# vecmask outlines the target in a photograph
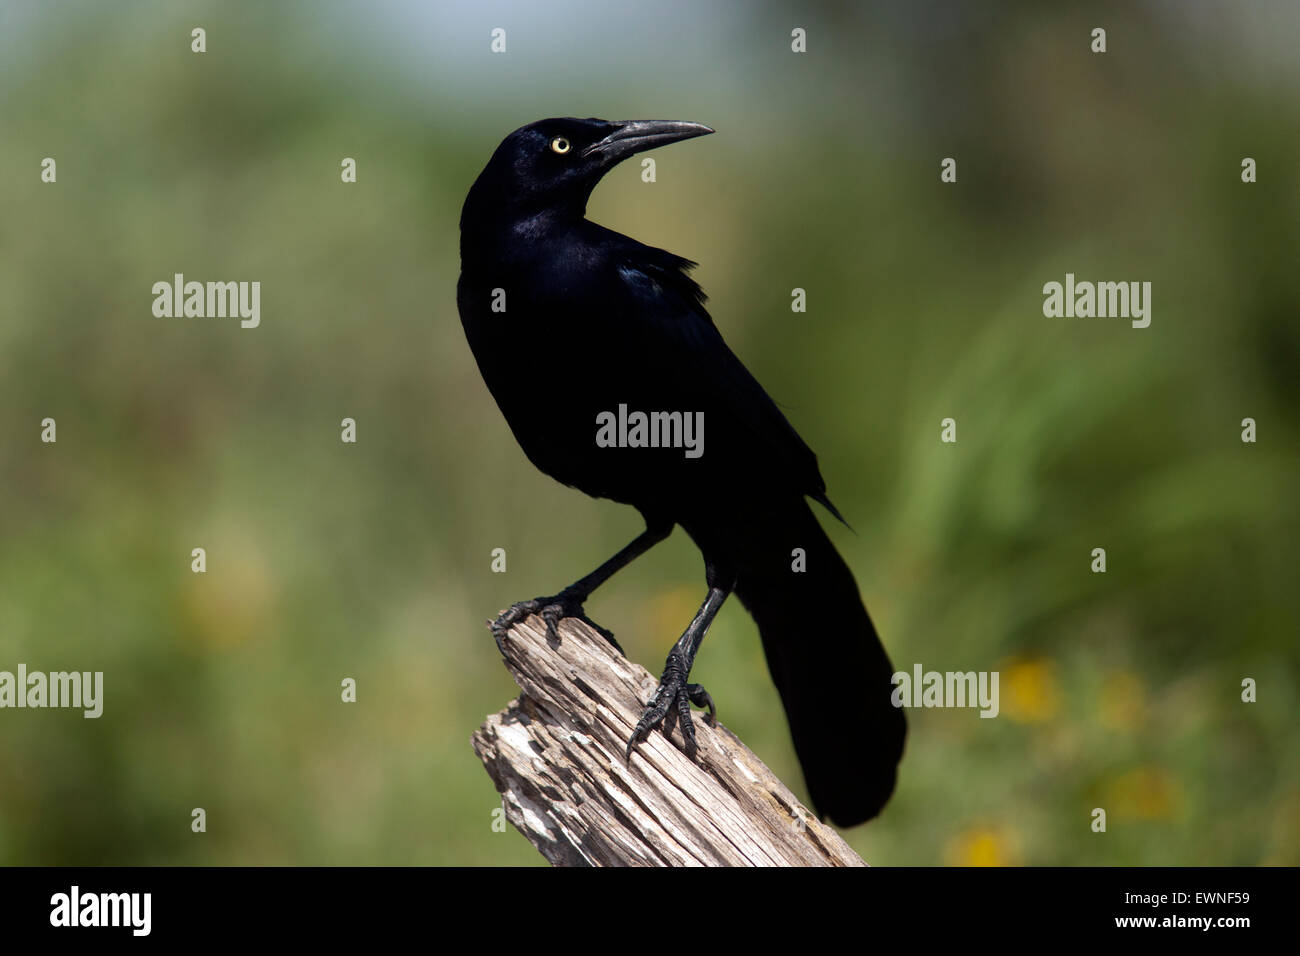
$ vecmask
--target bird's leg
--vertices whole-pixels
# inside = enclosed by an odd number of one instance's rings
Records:
[[[662,722],[665,735],[670,734],[673,722],[680,723],[688,754],[693,756],[697,748],[690,710],[690,704],[708,708],[710,722],[716,717],[713,700],[701,685],[688,683],[689,674],[702,641],[713,619],[734,586],[734,582],[724,587],[711,582],[709,593],[691,623],[670,652],[658,687],[637,724],[628,743],[626,754],[629,758],[637,743],[646,739],[653,728]]]
[[[535,613],[541,616],[546,625],[548,640],[558,643],[558,622],[565,618],[574,617],[582,620],[603,636],[622,655],[622,650],[611,632],[592,621],[584,613],[583,606],[590,595],[614,574],[671,534],[672,522],[647,521],[647,527],[645,531],[595,570],[553,596],[540,597],[514,604],[489,624],[499,649],[505,634],[512,625]]]

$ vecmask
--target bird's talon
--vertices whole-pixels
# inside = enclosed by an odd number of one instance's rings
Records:
[[[648,703],[629,740],[626,752],[628,759],[638,743],[646,740],[654,727],[659,726],[665,736],[670,737],[674,726],[680,725],[687,755],[694,757],[698,749],[691,711],[691,704],[709,708],[707,719],[712,725],[716,714],[712,699],[702,685],[686,683],[684,663],[674,654],[669,657],[658,687]]]
[[[500,649],[505,634],[512,626],[534,614],[540,616],[545,625],[548,640],[557,645],[560,641],[558,628],[560,622],[567,618],[578,618],[598,633],[623,655],[622,649],[615,639],[613,633],[590,619],[585,613],[583,606],[584,597],[562,590],[558,595],[535,598],[531,600],[518,602],[507,609],[494,621],[488,624]]]
[[[700,708],[707,708],[708,712],[705,719],[711,724],[716,724],[716,707],[711,697],[705,688],[699,684],[688,684],[686,690],[691,702]]]

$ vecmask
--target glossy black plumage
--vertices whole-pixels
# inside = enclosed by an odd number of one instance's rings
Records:
[[[660,687],[628,749],[662,721],[679,721],[689,746],[694,744],[688,704],[709,701],[703,689],[687,682],[690,667],[716,610],[733,590],[756,620],[815,808],[843,826],[874,817],[891,794],[906,728],[901,711],[889,705],[891,667],[847,569],[804,499],[819,501],[834,514],[814,454],[727,345],[704,306],[705,296],[687,273],[693,263],[590,222],[584,217],[588,195],[609,168],[637,152],[713,131],[695,124],[643,121],[623,123],[568,118],[533,123],[507,136],[469,192],[461,218],[462,270],[457,297],[465,333],[485,382],[530,462],[547,474],[590,495],[633,505],[644,515],[648,531],[596,571],[556,595],[516,605],[497,626],[536,610],[549,620],[581,612],[582,602],[601,582],[681,524],[705,557],[708,596],[669,657]],[[630,411],[703,413],[703,453],[693,459],[680,447],[598,447],[598,415]],[[792,571],[792,550],[806,551],[807,570]]]

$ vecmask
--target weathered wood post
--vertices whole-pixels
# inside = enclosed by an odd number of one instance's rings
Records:
[[[561,621],[559,645],[549,643],[541,619],[535,615],[514,626],[501,641],[505,662],[523,693],[501,712],[490,716],[473,735],[472,744],[502,796],[507,818],[555,865],[865,865],[837,833],[817,820],[745,745],[723,726],[695,719],[698,748],[694,761],[685,753],[677,727],[671,741],[657,730],[626,759],[625,745],[656,683],[649,671],[619,655],[603,638],[577,619]]]

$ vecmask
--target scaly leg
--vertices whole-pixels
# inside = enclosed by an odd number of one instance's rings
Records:
[[[674,523],[647,520],[647,529],[626,546],[592,572],[555,595],[515,603],[489,624],[499,649],[509,627],[535,613],[540,614],[546,625],[548,640],[558,643],[558,622],[565,618],[574,617],[582,620],[602,635],[622,655],[622,650],[611,632],[592,621],[584,614],[583,606],[590,595],[614,574],[670,535]]]
[[[703,639],[712,621],[734,586],[734,577],[725,587],[711,580],[708,595],[691,623],[670,652],[658,687],[637,724],[627,746],[626,755],[629,759],[637,743],[648,738],[650,731],[662,722],[665,734],[670,733],[673,721],[680,724],[688,753],[694,755],[697,748],[690,710],[691,703],[708,708],[710,721],[717,715],[712,699],[701,685],[688,683],[689,674]]]

